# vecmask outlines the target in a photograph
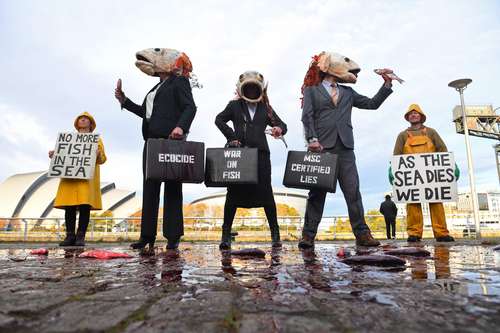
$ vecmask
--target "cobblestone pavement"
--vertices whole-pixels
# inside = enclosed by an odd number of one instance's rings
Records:
[[[442,245],[427,240],[421,245],[432,254],[427,258],[403,257],[407,262],[406,266],[398,268],[367,266],[347,266],[336,256],[341,247],[353,254],[374,250],[356,249],[352,242],[319,243],[313,251],[299,251],[294,243],[286,243],[282,250],[274,250],[267,244],[235,244],[233,248],[257,247],[267,252],[265,259],[242,259],[219,251],[216,243],[182,243],[179,251],[165,251],[164,244],[158,244],[155,256],[142,256],[128,248],[126,244],[90,244],[87,249],[98,248],[129,253],[134,258],[107,260],[77,258],[79,249],[61,249],[49,243],[49,256],[30,255],[30,249],[39,248],[41,244],[0,243],[0,332],[234,332],[454,332],[458,331],[481,332],[499,331],[500,323],[500,251],[493,251],[495,245],[466,241]],[[408,246],[405,242],[385,242],[393,246],[402,247]]]

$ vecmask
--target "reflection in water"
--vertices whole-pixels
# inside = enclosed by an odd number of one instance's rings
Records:
[[[428,273],[428,262],[433,262],[435,275],[435,279],[447,279],[451,277],[450,268],[450,250],[448,246],[442,245],[436,245],[434,248],[434,258],[409,258],[411,270],[412,279],[417,280],[427,279],[431,279]]]
[[[317,255],[314,249],[307,249],[302,251],[301,250],[305,270],[308,272],[307,281],[312,288],[328,292],[332,290],[329,284],[329,279],[323,275],[323,266],[321,262],[317,259]]]
[[[184,258],[179,255],[179,251],[173,250],[168,250],[163,254],[162,262],[161,275],[161,282],[178,282],[182,281],[182,277],[183,269],[185,262]]]
[[[500,275],[498,269],[500,262],[500,253],[485,245],[449,244],[431,244],[422,245],[434,255],[428,258],[405,257],[408,263],[406,271],[398,269],[383,269],[370,266],[345,266],[336,255],[339,244],[317,244],[316,250],[299,251],[294,244],[287,244],[281,249],[263,248],[267,254],[265,259],[244,259],[232,256],[229,251],[219,251],[216,244],[204,244],[182,245],[180,251],[165,251],[157,248],[157,254],[150,256],[140,256],[135,252],[123,247],[106,247],[109,249],[132,254],[135,258],[124,260],[102,260],[77,258],[84,249],[78,248],[49,248],[49,255],[41,257],[30,254],[30,249],[17,244],[15,248],[8,248],[9,244],[4,244],[0,251],[0,271],[7,275],[10,270],[23,272],[24,276],[30,276],[51,281],[91,275],[98,271],[107,272],[103,279],[118,283],[126,281],[132,277],[137,278],[146,289],[166,283],[180,283],[187,286],[229,280],[246,288],[258,288],[266,285],[266,290],[279,295],[290,293],[307,293],[313,289],[333,293],[349,293],[353,295],[364,294],[376,286],[393,286],[405,279],[429,281],[440,286],[445,290],[467,295],[500,295]],[[258,244],[241,244],[242,248],[258,247]],[[347,246],[346,251],[353,253],[357,249],[353,246]],[[380,253],[382,249],[368,249],[372,253]]]

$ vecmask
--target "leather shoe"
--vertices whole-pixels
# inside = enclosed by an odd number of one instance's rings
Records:
[[[375,247],[380,245],[380,242],[374,239],[370,231],[368,231],[356,237],[356,245],[358,246]]]
[[[314,238],[304,235],[303,235],[298,244],[298,247],[302,249],[309,249],[314,247]]]

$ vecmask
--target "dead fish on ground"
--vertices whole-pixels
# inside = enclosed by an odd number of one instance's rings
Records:
[[[426,257],[430,256],[430,252],[424,249],[415,247],[407,247],[403,248],[399,248],[395,249],[385,250],[384,253],[388,255],[396,255],[394,256],[400,255],[409,256],[422,257]]]
[[[358,255],[350,257],[340,261],[349,265],[361,265],[382,266],[402,266],[406,264],[406,261],[398,257],[390,255]]]
[[[265,257],[265,253],[264,251],[257,248],[249,248],[245,249],[237,250],[232,250],[230,255],[245,257],[252,257],[263,258]]]

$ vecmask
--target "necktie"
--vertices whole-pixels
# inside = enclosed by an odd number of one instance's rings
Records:
[[[337,85],[333,84],[330,86],[332,87],[332,91],[331,95],[333,104],[336,106],[337,106],[338,98],[338,89]]]

